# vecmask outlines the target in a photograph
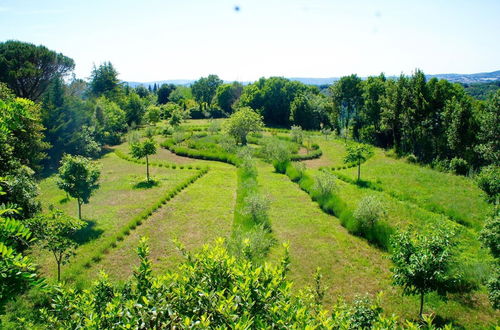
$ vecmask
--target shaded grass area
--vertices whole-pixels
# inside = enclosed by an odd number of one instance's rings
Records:
[[[259,166],[259,175],[262,192],[270,196],[271,204],[269,214],[273,224],[273,231],[279,242],[290,242],[291,264],[290,278],[296,283],[298,288],[313,284],[313,275],[317,266],[321,266],[324,284],[328,288],[325,298],[325,304],[332,305],[340,296],[350,301],[358,295],[374,295],[380,291],[384,292],[381,302],[386,314],[396,313],[401,318],[415,319],[418,311],[419,302],[417,297],[403,297],[399,288],[391,286],[390,262],[386,253],[373,247],[364,239],[351,235],[340,223],[338,219],[323,212],[311,198],[286,176],[275,173],[270,165],[262,163]],[[425,312],[433,312],[443,319],[453,320],[456,325],[474,328],[495,324],[498,314],[491,308],[483,291],[468,297],[452,297],[446,302],[434,294],[427,295]],[[282,248],[277,246],[271,251],[270,260],[277,261],[282,256]]]
[[[235,168],[223,170],[212,170],[189,187],[156,212],[146,221],[121,242],[96,265],[88,270],[89,277],[97,277],[98,273],[97,269],[102,269],[114,279],[125,280],[132,274],[134,268],[138,263],[136,248],[141,236],[148,236],[154,270],[159,273],[173,269],[183,258],[174,245],[172,240],[177,239],[189,250],[200,248],[203,244],[212,243],[216,237],[228,237],[231,230],[235,200],[236,180]]]
[[[83,218],[90,224],[80,232],[76,239],[82,243],[76,251],[77,255],[73,257],[70,264],[62,267],[62,276],[63,280],[73,279],[79,275],[78,266],[85,260],[94,254],[96,250],[100,249],[103,243],[121,230],[121,228],[143,210],[156,203],[160,196],[198,172],[193,170],[177,170],[153,167],[150,168],[153,178],[159,183],[150,189],[134,189],[135,185],[145,180],[145,167],[122,160],[113,153],[109,153],[100,160],[101,168],[101,187],[90,200],[89,204],[83,205],[82,210]],[[52,176],[40,182],[41,200],[44,208],[53,205],[74,216],[78,215],[76,201],[72,200],[62,203],[67,195],[56,186],[56,177]],[[54,278],[55,270],[55,263],[52,256],[44,251],[34,250],[32,252],[37,262],[41,267],[41,273],[50,278]]]
[[[491,211],[491,206],[485,202],[483,194],[473,181],[468,178],[440,172],[427,168],[411,164],[385,156],[383,151],[376,149],[374,156],[361,166],[361,179],[374,183],[388,193],[402,200],[407,200],[433,212],[443,214],[459,223],[465,224],[477,230],[481,228],[484,219]],[[338,171],[355,181],[357,175],[356,168]]]

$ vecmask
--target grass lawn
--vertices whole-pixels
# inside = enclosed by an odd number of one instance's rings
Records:
[[[90,269],[92,276],[98,276],[98,269],[102,269],[114,279],[123,280],[129,277],[138,263],[136,248],[141,237],[146,235],[149,239],[149,244],[151,253],[150,257],[153,263],[153,268],[156,272],[161,273],[174,268],[183,258],[172,242],[174,238],[179,240],[188,250],[196,249],[207,243],[212,243],[218,237],[226,237],[230,235],[232,224],[235,200],[236,182],[236,168],[230,168],[224,170],[214,169],[187,188],[155,213],[121,242],[119,242],[117,247],[104,257],[101,262]]]
[[[327,140],[323,137],[313,137],[312,139],[313,143],[317,143],[322,151],[322,155],[320,158],[303,161],[304,165],[305,163],[308,168],[316,169],[320,167],[325,167],[340,166],[344,165],[343,160],[345,156],[345,149],[343,140],[334,139],[329,136]]]
[[[390,262],[387,258],[387,254],[370,245],[363,239],[350,235],[335,217],[325,214],[311,198],[284,175],[273,173],[272,167],[266,164],[259,163],[259,182],[262,193],[268,195],[271,202],[269,213],[274,234],[280,242],[290,242],[291,268],[289,276],[293,281],[297,289],[314,283],[313,276],[316,267],[322,267],[323,282],[327,289],[324,302],[331,306],[340,296],[350,300],[359,295],[374,295],[378,292],[384,291],[381,302],[387,314],[395,313],[402,318],[416,318],[419,303],[417,297],[402,297],[400,289],[391,286]],[[490,307],[485,294],[476,294],[467,301],[468,297],[455,297],[446,302],[434,295],[429,295],[426,299],[426,312],[433,311],[441,318],[455,321],[457,325],[473,328],[487,324],[493,324],[498,316]],[[270,259],[275,261],[283,255],[283,249],[277,245],[270,254]]]
[[[69,280],[80,274],[72,272],[72,268],[77,268],[78,261],[89,255],[99,246],[101,241],[120,230],[120,228],[139,212],[156,202],[162,194],[172,188],[177,184],[197,172],[193,170],[178,170],[150,167],[150,173],[158,184],[150,188],[141,188],[141,182],[145,182],[145,166],[136,164],[122,160],[113,153],[108,153],[99,161],[101,165],[101,188],[90,198],[90,203],[82,206],[82,218],[90,224],[78,234],[78,238],[80,245],[76,252],[76,256],[71,259],[71,263],[62,267],[62,280]],[[72,199],[67,202],[65,193],[56,187],[56,177],[52,176],[40,182],[40,198],[45,209],[51,204],[71,215],[77,216],[77,208],[76,201]],[[35,252],[34,252],[37,263],[41,266],[42,273],[50,278],[54,278],[56,271],[55,262],[52,255],[45,252]]]
[[[387,192],[394,192],[411,202],[434,212],[443,213],[453,218],[458,218],[470,223],[470,227],[479,230],[485,218],[491,211],[491,206],[485,202],[482,192],[471,179],[461,176],[440,172],[385,156],[384,152],[376,148],[374,156],[361,165],[361,179],[377,183]],[[339,171],[355,179],[357,174],[357,167]]]

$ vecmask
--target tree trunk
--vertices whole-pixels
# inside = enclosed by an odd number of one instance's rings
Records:
[[[80,198],[77,199],[78,207],[78,212],[79,218],[81,221],[81,203]]]
[[[60,261],[57,261],[57,271],[58,269],[57,277],[59,283],[60,281],[60,272],[61,274],[60,265]]]
[[[146,154],[146,158],[147,174],[147,179],[148,183],[150,181],[149,176],[149,164],[148,157]]]
[[[361,163],[359,157],[358,160],[358,177],[357,181],[360,181],[360,167]]]
[[[424,294],[422,291],[420,299],[420,306],[419,317],[422,318],[423,309],[424,299]]]

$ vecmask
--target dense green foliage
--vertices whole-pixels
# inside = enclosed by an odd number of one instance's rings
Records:
[[[97,165],[93,163],[87,158],[80,156],[65,155],[62,160],[58,175],[59,179],[57,183],[59,188],[65,191],[72,197],[77,199],[79,219],[81,219],[81,208],[82,204],[88,204],[91,196],[99,187],[100,170]]]
[[[28,226],[40,243],[42,248],[46,249],[52,253],[55,259],[57,266],[57,280],[61,281],[61,265],[63,265],[69,261],[70,257],[74,255],[74,250],[78,245],[74,239],[73,235],[87,224],[80,220],[74,219],[66,215],[61,210],[51,210],[50,214],[41,214],[34,218],[29,220]]]
[[[395,319],[382,317],[380,306],[360,301],[351,307],[343,304],[335,305],[332,313],[328,313],[317,300],[313,292],[306,292],[296,295],[291,292],[291,285],[286,278],[289,266],[289,258],[287,253],[278,266],[258,265],[246,260],[238,260],[228,254],[221,240],[213,246],[207,246],[198,254],[190,254],[180,247],[182,253],[186,256],[186,260],[179,268],[177,273],[169,273],[160,277],[153,277],[147,241],[142,239],[137,250],[141,262],[135,271],[133,280],[121,287],[112,284],[105,275],[88,290],[77,291],[60,288],[54,288],[50,305],[37,313],[40,322],[63,328],[126,328],[139,325],[143,328],[256,328],[268,327],[291,328],[317,327],[334,328],[348,328],[355,325],[379,328],[395,327]],[[29,327],[36,325],[27,320],[25,325]],[[410,329],[416,327],[409,322]]]
[[[455,253],[454,248],[457,244],[453,240],[453,233],[449,229],[437,231],[431,235],[427,236],[417,234],[413,234],[409,231],[394,235],[391,241],[392,245],[392,252],[391,259],[395,266],[391,269],[393,273],[393,283],[403,288],[403,295],[420,295],[420,306],[419,315],[422,316],[424,301],[424,295],[430,292],[436,291],[440,294],[445,294],[446,292],[456,290],[459,285],[460,279],[460,275],[453,272],[453,260]]]
[[[33,44],[16,41],[7,41],[0,43],[0,81],[4,82],[15,92],[17,96],[35,101],[39,100],[52,79],[63,76],[74,68],[74,61],[60,53],[52,51],[43,46],[36,46]]]
[[[0,304],[0,314],[4,305],[8,300],[15,298],[17,294],[21,293],[30,287],[41,283],[36,272],[36,268],[31,259],[22,254],[21,250],[34,241],[32,234],[28,228],[20,221],[11,218],[11,216],[16,214],[20,211],[13,205],[8,205],[1,203],[0,206]],[[0,196],[6,194],[0,185]]]
[[[250,108],[244,107],[239,109],[231,116],[225,124],[224,128],[228,135],[233,136],[236,140],[238,142],[246,146],[247,140],[247,135],[252,132],[258,132],[263,129],[262,117]]]

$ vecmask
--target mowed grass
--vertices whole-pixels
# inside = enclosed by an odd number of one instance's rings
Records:
[[[326,137],[319,137],[315,136],[311,138],[313,143],[317,143],[322,151],[322,155],[320,158],[303,161],[304,165],[305,163],[308,168],[316,169],[321,167],[325,167],[340,166],[344,165],[343,160],[344,159],[346,150],[343,141],[330,137],[324,138]]]
[[[391,158],[385,155],[381,149],[374,149],[376,154],[361,165],[361,179],[375,183],[380,186],[387,192],[393,192],[410,201],[428,210],[446,215],[460,222],[465,222],[478,231],[481,227],[484,220],[491,212],[491,206],[487,204],[481,191],[471,179],[461,176],[436,171],[429,168],[407,163],[405,161]],[[357,178],[357,167],[338,171],[341,173],[347,175],[353,179]]]
[[[351,300],[358,296],[368,295],[372,297],[379,292],[384,292],[381,301],[386,314],[394,313],[401,318],[415,319],[418,312],[419,301],[417,297],[402,297],[400,289],[391,285],[390,261],[387,254],[368,243],[364,239],[351,235],[340,224],[338,219],[323,212],[315,202],[293,182],[283,175],[275,173],[270,165],[259,163],[259,182],[262,193],[268,195],[271,202],[269,213],[274,234],[280,243],[286,242],[290,243],[291,267],[289,277],[294,283],[295,289],[314,285],[313,277],[316,267],[320,267],[323,275],[323,283],[326,288],[325,302],[329,307],[340,298]],[[485,294],[481,293],[470,297],[451,297],[447,302],[432,294],[426,297],[426,312],[434,312],[441,318],[469,328],[476,328],[495,323],[498,316],[490,307]],[[270,259],[276,262],[283,254],[283,249],[277,245],[270,254]]]
[[[77,236],[80,245],[76,251],[76,256],[72,258],[70,264],[62,267],[62,280],[69,280],[79,276],[78,262],[91,255],[99,246],[103,240],[119,231],[121,227],[137,214],[154,203],[167,191],[173,188],[180,182],[195,174],[196,170],[178,170],[150,167],[150,173],[157,184],[150,188],[141,188],[141,184],[146,181],[145,166],[125,161],[119,158],[113,153],[109,153],[99,160],[101,170],[100,189],[91,197],[90,203],[82,206],[82,218],[89,224]],[[77,216],[77,205],[74,199],[66,200],[66,194],[56,186],[56,177],[52,176],[40,182],[40,198],[45,210],[50,204],[73,216]],[[37,262],[41,267],[42,273],[50,278],[54,278],[56,273],[56,265],[52,255],[44,251],[34,250],[33,253]]]
[[[234,167],[222,170],[213,169],[182,192],[155,213],[146,221],[121,242],[102,259],[100,263],[89,269],[89,276],[96,277],[99,273],[96,269],[103,269],[112,279],[124,280],[131,276],[139,261],[135,250],[142,236],[148,237],[154,271],[160,274],[168,270],[172,270],[183,258],[173,243],[173,239],[177,239],[190,251],[200,248],[203,244],[212,243],[217,237],[228,237],[231,232],[235,200],[236,182],[236,171]]]

